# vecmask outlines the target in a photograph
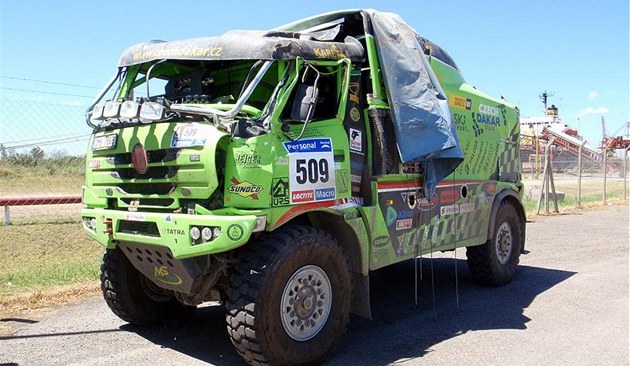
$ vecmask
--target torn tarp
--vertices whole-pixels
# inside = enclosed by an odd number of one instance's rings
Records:
[[[436,184],[450,174],[464,159],[446,97],[423,51],[420,36],[396,14],[371,11],[365,11],[370,18],[379,52],[379,57],[394,125],[400,156],[403,162],[420,161],[425,168],[425,191],[428,196],[432,195]]]

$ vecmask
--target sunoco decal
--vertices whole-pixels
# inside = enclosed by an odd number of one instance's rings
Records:
[[[289,173],[290,203],[302,203],[316,201],[332,200],[336,198],[336,191],[334,161],[331,138],[314,138],[295,141],[283,142],[289,156]]]
[[[236,194],[244,198],[250,197],[255,200],[258,200],[259,198],[258,194],[262,192],[263,188],[262,186],[256,185],[246,181],[241,182],[233,176],[231,180],[232,184],[228,188],[228,193]]]

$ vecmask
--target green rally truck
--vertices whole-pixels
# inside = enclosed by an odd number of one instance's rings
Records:
[[[87,123],[92,127],[81,213],[86,234],[106,247],[101,270],[101,286],[106,303],[117,316],[131,324],[146,325],[207,301],[220,301],[225,308],[228,333],[238,353],[251,365],[320,363],[340,341],[352,313],[370,318],[369,279],[371,271],[434,252],[466,247],[470,273],[482,284],[496,286],[509,282],[515,274],[526,236],[519,157],[519,120],[517,108],[502,99],[491,98],[466,83],[455,62],[443,49],[418,34],[397,15],[370,10],[347,10],[315,16],[268,31],[231,31],[219,36],[176,41],[153,41],[132,46],[122,54],[115,76],[87,111]]]

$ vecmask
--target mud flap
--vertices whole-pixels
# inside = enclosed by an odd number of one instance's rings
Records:
[[[351,313],[368,319],[372,320],[371,310],[369,277],[357,272],[352,272],[352,288],[351,309]]]

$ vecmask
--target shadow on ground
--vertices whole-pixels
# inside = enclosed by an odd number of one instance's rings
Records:
[[[521,266],[513,282],[498,289],[478,286],[469,275],[465,260],[441,259],[433,260],[433,275],[435,286],[435,297],[432,294],[430,260],[424,259],[423,264],[423,278],[418,287],[419,305],[415,306],[414,277],[415,270],[413,261],[407,262],[378,271],[371,276],[371,288],[373,321],[353,316],[343,341],[326,365],[346,365],[350,364],[377,365],[389,364],[398,360],[421,357],[432,349],[436,344],[471,331],[494,329],[526,329],[529,318],[523,315],[523,311],[540,294],[572,276],[576,272]],[[227,336],[222,308],[218,306],[203,307],[157,327],[139,328],[126,325],[120,328],[125,331],[134,332],[163,347],[167,347],[205,362],[221,365],[241,365],[245,364],[235,352]],[[456,268],[459,286],[455,286]]]

